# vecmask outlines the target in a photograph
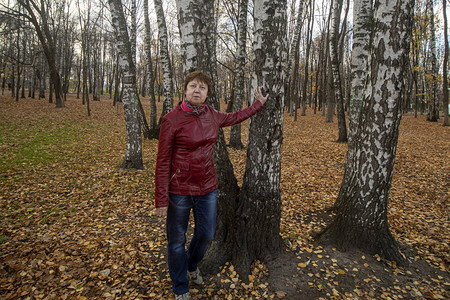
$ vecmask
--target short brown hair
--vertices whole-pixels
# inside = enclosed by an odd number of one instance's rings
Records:
[[[208,91],[207,96],[209,97],[212,95],[213,91],[212,80],[210,76],[205,72],[201,70],[197,70],[192,72],[187,75],[184,81],[184,92],[186,92],[187,86],[191,81],[196,80],[197,80],[208,85]]]

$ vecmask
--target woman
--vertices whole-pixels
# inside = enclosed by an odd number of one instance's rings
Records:
[[[214,162],[214,147],[220,127],[230,126],[242,122],[261,110],[268,97],[263,97],[260,88],[256,88],[254,94],[256,100],[252,106],[237,112],[228,114],[217,111],[205,104],[206,98],[212,94],[212,82],[210,77],[202,71],[196,71],[187,75],[184,84],[185,99],[162,119],[159,141],[159,146],[156,165],[155,186],[155,198],[156,214],[160,216],[167,216],[166,226],[168,245],[168,253],[169,271],[172,281],[172,286],[176,299],[190,299],[188,278],[196,284],[202,284],[202,278],[197,266],[203,257],[215,233],[218,182]],[[185,250],[186,239],[185,235],[187,228],[191,209],[193,209],[195,226],[194,235],[186,252]]]

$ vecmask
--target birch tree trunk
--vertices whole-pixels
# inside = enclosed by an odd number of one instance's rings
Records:
[[[145,36],[145,50],[147,62],[146,70],[147,74],[148,86],[148,90],[150,101],[150,137],[157,139],[159,136],[159,131],[157,121],[157,113],[155,93],[155,75],[153,71],[152,55],[151,48],[151,29],[150,25],[148,0],[144,0],[143,4],[144,8],[144,14]]]
[[[214,1],[205,0],[201,1],[187,0],[177,0],[177,6],[182,47],[185,66],[184,73],[197,69],[201,69],[210,74],[214,84],[213,89],[217,88],[217,72],[215,46],[216,45],[215,36]],[[215,156],[216,168],[219,184],[218,194],[217,221],[215,238],[202,262],[202,272],[209,273],[216,272],[219,266],[224,264],[230,258],[231,250],[231,243],[227,243],[234,229],[234,221],[236,206],[238,201],[239,189],[234,173],[233,167],[229,158],[223,131],[220,129],[218,139],[215,146]],[[219,109],[219,102],[214,89],[211,97],[206,100],[208,104],[212,105],[215,109]]]
[[[446,6],[446,1],[444,0],[443,3],[443,9],[444,31],[444,40],[445,44],[444,48],[443,71],[443,101],[444,121],[443,126],[449,126],[449,113],[448,86],[447,70],[448,66],[448,54],[449,50],[448,39],[447,19]]]
[[[123,167],[127,169],[143,169],[142,152],[142,141],[140,121],[141,115],[139,111],[139,97],[137,93],[136,80],[136,72],[132,57],[130,41],[128,34],[127,27],[123,11],[121,0],[108,0],[113,24],[117,38],[117,46],[119,53],[119,66],[123,74],[123,93],[122,98],[127,135],[127,141],[125,157]]]
[[[389,194],[392,182],[393,171],[401,117],[401,103],[404,87],[404,79],[407,72],[409,50],[411,35],[412,14],[415,0],[398,0],[394,1],[384,0],[376,0],[374,7],[374,31],[371,46],[368,65],[367,82],[359,116],[359,120],[354,137],[349,143],[348,147],[355,151],[356,159],[346,161],[346,171],[339,195],[338,205],[335,209],[336,214],[334,218],[319,238],[323,243],[337,245],[341,250],[355,247],[371,254],[377,254],[386,259],[402,262],[403,258],[398,249],[398,244],[390,232],[387,215]]]
[[[238,30],[237,61],[236,66],[235,81],[234,85],[235,89],[232,110],[235,111],[241,110],[245,93],[244,76],[244,72],[246,53],[247,20],[248,0],[241,0],[239,3]],[[230,141],[229,143],[232,148],[237,149],[243,149],[243,145],[241,139],[241,123],[235,125],[231,127]]]
[[[340,17],[342,9],[343,1],[341,0],[333,0],[332,5],[331,29],[330,30],[330,48],[331,62],[333,77],[333,85],[335,101],[337,107],[338,129],[339,129],[338,138],[337,142],[347,142],[347,131],[345,118],[344,103],[344,99],[342,89],[340,66],[339,55],[339,48],[338,43],[339,39],[339,35]]]
[[[286,1],[281,0],[273,1],[264,1],[255,1],[255,40],[254,44],[256,73],[253,80],[253,85],[262,85],[270,94],[270,99],[263,110],[250,123],[247,170],[243,188],[239,196],[239,188],[228,156],[222,130],[216,144],[215,159],[219,182],[217,227],[215,238],[201,266],[202,272],[216,272],[218,267],[230,259],[242,275],[249,274],[251,262],[257,259],[263,260],[276,255],[283,245],[279,235],[281,210],[280,179],[281,164],[282,118],[284,102],[284,94],[283,87],[285,78],[284,74],[286,58]],[[211,74],[213,82],[217,82],[215,39],[214,1],[202,1],[178,0],[177,4],[183,52],[186,59],[186,72],[196,69],[203,69]],[[220,104],[214,90],[212,95],[207,101],[218,110]]]
[[[371,5],[372,0],[355,0],[353,10],[354,21],[352,54],[351,59],[351,95],[350,102],[349,125],[349,145],[353,144],[353,140],[356,136],[359,123],[359,118],[364,97],[364,91],[366,84],[369,51],[370,49],[370,36],[371,34],[373,13]],[[351,174],[352,170],[348,169],[354,165],[354,160],[359,158],[355,156],[356,152],[354,148],[349,146],[347,152],[346,160],[348,161],[344,173]],[[334,206],[339,206],[339,201],[345,197],[338,196]],[[345,181],[351,178],[348,176],[344,176]],[[348,183],[344,181],[342,185],[344,186]]]
[[[167,29],[164,12],[161,0],[154,0],[154,4],[157,16],[160,47],[160,58],[163,71],[164,85],[164,92],[163,109],[160,118],[160,122],[164,115],[171,111],[173,107],[173,77],[170,58],[169,51],[169,47]],[[158,130],[159,133],[159,127]]]
[[[302,100],[301,116],[306,116],[307,96],[307,86],[309,78],[309,71],[308,71],[310,59],[310,52],[312,41],[312,33],[314,25],[314,12],[315,2],[316,1],[312,0],[310,6],[311,6],[310,13],[308,20],[306,46],[305,60],[304,71],[304,77],[302,93],[301,102]]]
[[[354,0],[353,9],[354,22],[353,33],[353,40],[351,60],[351,94],[350,103],[349,126],[349,139],[351,139],[357,128],[359,116],[362,104],[366,79],[367,64],[370,47],[370,38],[373,14],[371,4],[370,4],[372,0]]]
[[[296,108],[294,112],[295,116],[295,121],[297,121],[297,114],[299,106],[298,84],[299,62],[299,51],[301,31],[303,23],[303,12],[305,1],[301,0],[299,4],[296,25],[294,30],[293,47],[289,56],[288,67],[288,71],[292,69],[292,73],[286,73],[289,77],[289,89],[285,93],[289,93],[289,97],[290,101]],[[293,110],[293,107],[289,108]]]
[[[438,69],[437,64],[436,41],[435,29],[434,14],[434,9],[433,0],[428,0],[426,5],[427,15],[429,19],[430,46],[431,73],[432,78],[431,87],[430,108],[428,112],[428,120],[436,123],[439,118],[439,101],[437,93],[437,79]]]
[[[235,222],[235,232],[234,251],[232,251],[232,261],[239,273],[245,276],[249,272],[251,263],[256,260],[266,260],[277,255],[282,248],[282,241],[280,237],[281,199],[280,179],[281,175],[281,149],[283,137],[283,121],[285,66],[287,62],[286,37],[287,3],[282,0],[256,0],[254,4],[254,12],[255,22],[253,50],[255,57],[253,62],[255,70],[253,77],[252,87],[263,86],[270,96],[263,110],[253,117],[250,122],[246,169]]]
[[[137,39],[137,7],[136,0],[131,0],[131,20],[130,33],[131,53],[134,66],[135,64],[136,66],[136,59]]]

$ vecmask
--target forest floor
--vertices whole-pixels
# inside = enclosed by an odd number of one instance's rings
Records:
[[[107,97],[91,103],[91,117],[87,116],[86,106],[70,95],[64,108],[57,108],[46,100],[20,99],[16,103],[8,94],[0,98],[0,299],[173,299],[166,259],[164,220],[153,215],[154,169],[158,140],[144,140],[143,145],[145,170],[126,171],[120,168],[125,153],[125,126],[121,104],[114,107]],[[449,244],[450,127],[442,127],[442,119],[437,123],[427,122],[424,115],[405,114],[402,120],[388,213],[391,230],[409,264],[402,267],[374,256],[352,251],[344,252],[314,244],[311,234],[321,229],[330,217],[327,211],[337,197],[343,173],[346,145],[337,143],[337,121],[325,123],[320,111],[316,116],[309,108],[306,116],[299,116],[296,123],[291,116],[285,115],[282,173],[282,208],[281,233],[287,247],[274,261],[253,263],[250,277],[242,280],[230,264],[221,267],[217,274],[204,276],[205,286],[190,288],[195,299],[450,299]],[[245,150],[229,150],[237,178],[241,183],[245,165]],[[148,113],[148,100],[144,99],[144,107]],[[247,138],[243,133],[244,144]]]

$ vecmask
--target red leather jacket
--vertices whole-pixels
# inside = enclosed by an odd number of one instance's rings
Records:
[[[203,195],[215,190],[218,186],[214,157],[214,147],[218,134],[219,128],[234,125],[247,119],[261,110],[263,106],[260,101],[255,101],[253,105],[237,112],[228,114],[217,111],[210,106],[206,106],[204,111],[198,115],[183,111],[179,105],[162,118],[159,140],[159,145],[156,165],[155,180],[155,207],[164,207],[169,205],[169,193],[184,195]]]

